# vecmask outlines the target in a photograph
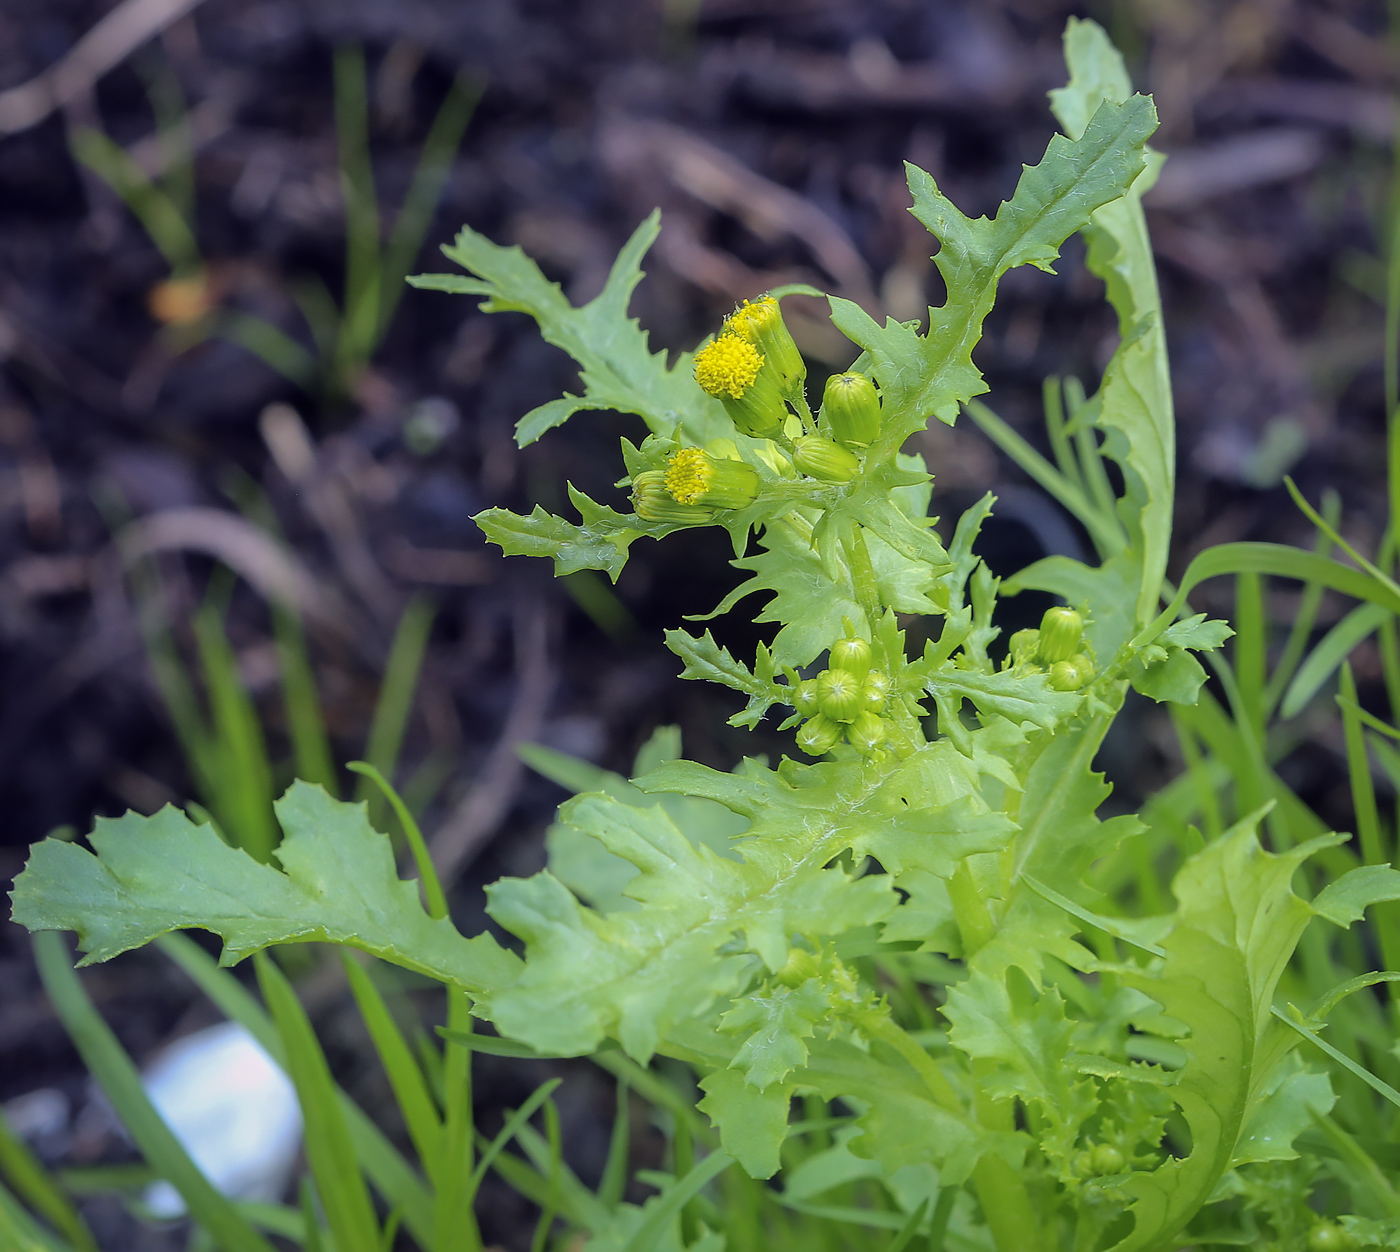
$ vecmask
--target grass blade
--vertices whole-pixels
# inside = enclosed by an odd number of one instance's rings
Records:
[[[719,1151],[702,1159],[663,1193],[654,1206],[648,1209],[647,1217],[625,1246],[622,1252],[650,1252],[662,1242],[662,1233],[669,1222],[679,1215],[681,1209],[707,1185],[732,1164],[732,1159]]]
[[[266,744],[256,710],[242,682],[237,660],[224,628],[227,595],[221,577],[194,619],[194,630],[211,711],[216,742],[213,790],[206,798],[225,834],[258,861],[267,862],[280,836],[273,809],[272,771]]]
[[[393,808],[411,849],[423,888],[428,914],[436,920],[449,916],[446,898],[425,840],[417,823],[404,801],[376,768],[364,762],[350,762],[349,769],[374,781]]]
[[[414,597],[404,610],[391,645],[383,680],[363,758],[386,778],[392,779],[412,706],[420,669],[436,608],[424,598]],[[377,795],[371,778],[365,776],[354,791],[356,801],[370,801],[371,820],[378,826],[384,818],[384,801]]]
[[[440,107],[422,147],[419,162],[391,232],[383,255],[379,289],[379,305],[376,338],[383,338],[405,289],[404,279],[413,265],[451,169],[451,165],[482,94],[482,86],[460,75],[450,88]]]
[[[303,629],[297,615],[280,604],[272,603],[271,611],[284,700],[297,777],[323,786],[333,798],[339,798],[339,783]]]
[[[339,1094],[353,1149],[377,1191],[390,1205],[403,1214],[404,1223],[422,1248],[431,1247],[431,1198],[420,1177],[386,1137],[347,1095]],[[231,973],[218,967],[216,960],[183,935],[169,933],[155,941],[228,1018],[242,1023],[279,1066],[288,1067],[278,1031],[262,1005]]]
[[[288,1075],[296,1088],[305,1124],[305,1150],[338,1252],[379,1252],[379,1227],[369,1193],[354,1152],[327,1062],[309,1020],[289,982],[266,953],[258,952],[254,958],[259,984],[283,1043]]]
[[[25,1144],[14,1134],[0,1111],[0,1173],[19,1196],[68,1240],[78,1252],[97,1252],[97,1246],[89,1228],[67,1196]]]
[[[431,1176],[438,1159],[441,1124],[435,1105],[419,1065],[369,974],[348,951],[341,954],[351,990],[390,1083],[401,1114],[419,1157]]]
[[[96,1078],[141,1152],[160,1177],[170,1182],[182,1196],[194,1221],[206,1229],[225,1252],[273,1252],[269,1244],[240,1216],[233,1205],[204,1176],[148,1099],[136,1068],[84,991],[58,932],[41,932],[34,934],[34,950],[39,973],[53,1005],[90,1073]]]
[[[1365,604],[1353,609],[1335,624],[1311,651],[1298,669],[1286,693],[1280,711],[1281,717],[1288,719],[1297,715],[1358,645],[1393,616],[1388,609],[1374,604]]]

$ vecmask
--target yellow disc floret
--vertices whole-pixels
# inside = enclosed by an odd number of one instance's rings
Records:
[[[684,505],[701,504],[716,508],[729,509],[742,508],[753,502],[761,485],[757,471],[740,460],[713,457],[703,449],[691,447],[678,450],[669,459],[664,479],[666,489],[677,502]]]
[[[764,361],[763,354],[752,344],[736,335],[724,333],[696,354],[694,360],[695,378],[702,389],[712,396],[741,399],[753,384]]]
[[[696,504],[707,490],[713,474],[710,464],[710,459],[701,448],[684,448],[675,453],[670,459],[665,475],[665,485],[672,496],[681,504]]]

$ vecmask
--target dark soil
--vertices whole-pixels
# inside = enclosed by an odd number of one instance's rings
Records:
[[[0,138],[0,879],[18,872],[28,844],[55,828],[190,797],[195,791],[144,655],[135,586],[113,534],[181,508],[232,513],[258,484],[310,575],[348,607],[335,628],[310,624],[318,681],[341,760],[360,756],[391,634],[412,594],[438,608],[401,776],[438,761],[447,774],[424,826],[457,829],[465,852],[454,907],[464,930],[481,925],[482,883],[542,864],[542,834],[560,790],[516,766],[511,741],[524,737],[622,770],[657,725],[679,723],[690,755],[726,768],[744,753],[783,751],[782,737],[726,728],[727,694],[680,680],[659,631],[713,605],[733,583],[725,546],[708,531],[637,548],[610,604],[597,581],[553,582],[543,564],[499,558],[469,520],[483,506],[560,506],[565,479],[615,504],[616,436],[639,431],[637,419],[586,413],[521,454],[510,440],[515,419],[575,383],[571,364],[518,315],[485,315],[465,298],[410,290],[372,364],[347,397],[299,389],[239,347],[215,338],[184,351],[149,308],[170,267],[119,197],[71,157],[70,136],[95,125],[145,163],[158,162],[148,82],[174,75],[194,119],[198,241],[224,304],[268,318],[310,347],[294,296],[312,276],[341,291],[345,240],[332,99],[333,49],[361,47],[368,62],[375,179],[386,218],[400,203],[428,128],[454,77],[483,90],[415,269],[449,268],[434,252],[462,223],[528,250],[577,303],[597,293],[613,254],[655,204],[665,226],[633,306],[659,348],[690,347],[738,300],[780,282],[807,281],[903,318],[941,297],[928,237],[908,213],[901,162],[922,165],[965,212],[992,213],[1053,133],[1044,93],[1062,79],[1058,36],[1070,13],[1106,23],[1164,118],[1156,145],[1174,156],[1150,201],[1181,423],[1175,574],[1200,547],[1237,538],[1305,542],[1309,529],[1280,484],[1287,471],[1311,500],[1340,492],[1348,535],[1371,551],[1385,522],[1379,223],[1389,186],[1395,64],[1380,0],[1061,4],[1043,0],[337,0],[208,0],[35,125]],[[978,354],[994,407],[1037,441],[1041,378],[1054,372],[1093,381],[1114,346],[1114,323],[1072,244],[1058,274],[1013,273]],[[991,489],[1001,502],[983,551],[1003,575],[1047,551],[1076,552],[1083,537],[966,422],[923,439],[945,518]],[[0,929],[0,1101],[46,1085],[86,1101],[83,1071],[40,993],[22,931]],[[136,1057],[213,1015],[156,954],[133,954],[84,977]],[[0,92],[55,63],[111,5],[84,0],[9,0],[0,10]],[[265,603],[240,583],[228,628],[279,755],[286,747]],[[1178,768],[1164,720],[1145,708],[1126,720],[1105,762],[1126,804]],[[192,533],[156,558],[165,602],[184,644],[213,563]],[[1294,782],[1342,829],[1351,823],[1336,746],[1323,726],[1292,763]],[[565,1128],[586,1175],[612,1102],[605,1085],[576,1068]],[[315,1001],[346,1082],[383,1102],[332,984]],[[39,1145],[52,1161],[120,1159],[119,1143],[89,1117]],[[169,1246],[105,1202],[91,1209],[110,1249]],[[488,1066],[487,1117],[520,1100],[539,1074]],[[808,314],[796,328],[812,358],[840,368],[855,354]],[[516,1247],[526,1213],[502,1192],[486,1198],[488,1234]],[[300,428],[308,463],[273,456],[265,432]],[[759,633],[727,625],[716,634],[750,655]],[[1229,613],[1224,583],[1199,594],[1199,607]],[[1280,585],[1268,603],[1282,626],[1297,600]],[[1359,677],[1375,682],[1375,658],[1361,653]]]

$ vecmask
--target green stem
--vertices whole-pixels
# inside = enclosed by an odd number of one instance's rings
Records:
[[[871,1009],[860,1015],[857,1020],[860,1029],[870,1037],[887,1044],[909,1063],[919,1076],[940,1106],[961,1115],[966,1114],[957,1094],[932,1056],[886,1013]]]
[[[842,518],[841,529],[841,543],[850,571],[856,599],[866,616],[869,627],[873,633],[882,616],[876,580],[862,528],[859,523]]]

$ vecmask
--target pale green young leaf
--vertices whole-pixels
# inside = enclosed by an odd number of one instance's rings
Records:
[[[221,963],[228,964],[275,943],[318,941],[344,943],[480,995],[511,982],[520,962],[486,934],[467,940],[445,919],[433,921],[421,906],[418,883],[397,877],[390,838],[370,828],[363,805],[332,801],[320,787],[298,782],[275,804],[284,836],[274,855],[284,869],[261,864],[221,840],[209,824],[196,825],[170,805],[151,817],[99,818],[90,839],[95,855],[74,844],[51,839],[36,845],[12,892],[14,920],[33,930],[76,930],[87,963],[106,960],[174,929],[209,929],[225,940]]]
[[[1183,1024],[1187,1032],[1177,1041],[1186,1058],[1170,1091],[1190,1129],[1192,1149],[1186,1158],[1170,1158],[1149,1173],[1134,1173],[1122,1185],[1131,1202],[1135,1226],[1114,1248],[1114,1252],[1132,1252],[1165,1246],[1210,1196],[1235,1154],[1240,1140],[1260,1104],[1267,1081],[1289,1045],[1272,1017],[1272,999],[1279,979],[1313,911],[1289,886],[1298,865],[1321,847],[1338,843],[1337,837],[1311,841],[1277,856],[1263,851],[1255,832],[1260,815],[1255,813],[1191,859],[1177,875],[1172,887],[1179,904],[1172,929],[1161,941],[1167,955],[1162,964],[1147,969],[1119,967],[1119,979],[1154,999],[1168,1016]]]
[[[1181,648],[1171,648],[1165,657],[1145,663],[1141,658],[1135,658],[1129,671],[1130,683],[1135,691],[1159,703],[1168,702],[1184,705],[1194,705],[1207,678],[1205,670],[1191,653]]]
[[[770,706],[782,698],[784,689],[773,681],[775,665],[772,654],[760,643],[756,661],[757,673],[752,672],[715,641],[708,630],[699,638],[680,630],[668,630],[664,636],[666,644],[685,664],[681,677],[687,679],[702,679],[732,688],[748,696],[749,700],[744,710],[730,718],[730,725],[753,727],[759,723]]]
[[[786,1077],[791,1071],[804,1063],[808,1054],[807,1041],[832,1005],[820,979],[810,978],[796,987],[780,985],[758,989],[736,1000],[720,1019],[720,1029],[729,1034],[744,1036],[731,1067],[743,1073],[747,1082],[761,1090]]]
[[[1058,1165],[1068,1161],[1082,1126],[1098,1108],[1093,1084],[1068,1066],[1075,1026],[1065,1013],[1063,999],[1053,987],[1037,991],[1018,971],[1006,970],[996,978],[975,967],[967,979],[951,988],[944,1012],[950,1023],[949,1042],[970,1057],[989,1063],[988,1069],[979,1072],[979,1086],[993,1096],[1018,1098],[1039,1110],[1045,1121],[1040,1133],[1041,1149]]]
[[[1365,910],[1375,904],[1400,899],[1400,872],[1388,865],[1368,865],[1353,869],[1327,884],[1312,901],[1312,909],[1318,915],[1339,926],[1348,927],[1362,918]]]
[[[1155,641],[1163,647],[1177,647],[1199,651],[1211,651],[1219,648],[1236,633],[1226,622],[1216,619],[1207,620],[1205,614],[1197,614],[1173,624]]]
[[[699,1084],[705,1095],[696,1106],[720,1132],[722,1146],[753,1179],[771,1178],[780,1167],[779,1151],[788,1131],[788,1118],[792,1089],[789,1084],[773,1083],[761,1089],[749,1083],[741,1072],[733,1069],[718,1069],[703,1078]]]
[[[1087,266],[1106,283],[1109,300],[1117,311],[1122,341],[1106,372],[1098,398],[1096,424],[1106,437],[1105,450],[1123,469],[1126,493],[1118,508],[1130,536],[1139,571],[1135,616],[1139,625],[1150,621],[1157,607],[1170,542],[1175,464],[1174,418],[1163,321],[1152,250],[1140,199],[1155,177],[1158,162],[1154,160],[1124,187],[1125,195],[1100,203],[1082,229],[1088,245]],[[1100,110],[1134,100],[1122,58],[1097,23],[1071,19],[1064,34],[1064,49],[1071,76],[1068,85],[1051,93],[1052,110],[1071,139],[1085,139],[1093,132]]]
[[[491,541],[500,546],[504,554],[553,558],[558,577],[584,569],[606,571],[614,583],[625,565],[630,545],[643,534],[665,534],[665,528],[656,528],[631,515],[625,515],[591,500],[587,495],[569,487],[570,499],[580,511],[582,526],[552,515],[537,504],[529,515],[521,516],[502,508],[487,509],[472,518]]]
[[[501,1032],[548,1053],[575,1054],[592,1050],[605,1035],[614,1035],[634,1058],[647,1059],[672,1024],[703,1011],[717,998],[737,994],[761,961],[774,969],[785,962],[793,934],[819,939],[880,920],[895,904],[886,879],[853,880],[843,869],[826,865],[853,837],[841,824],[840,799],[832,786],[811,788],[810,808],[768,802],[771,789],[746,779],[756,814],[737,862],[689,842],[661,808],[637,809],[600,795],[583,795],[563,806],[562,817],[641,870],[625,889],[643,908],[602,916],[584,907],[547,871],[527,880],[505,879],[488,888],[490,915],[527,942],[527,963],[520,978],[487,1001],[486,1010]]]
[[[931,309],[929,333],[922,337],[911,326],[891,320],[882,328],[852,302],[832,298],[832,316],[837,326],[868,352],[872,369],[885,394],[885,409],[907,415],[884,430],[876,446],[877,457],[891,455],[930,412],[951,423],[961,403],[987,389],[971,358],[1002,274],[1024,263],[1048,270],[1065,238],[1082,227],[1094,210],[1122,195],[1143,170],[1142,145],[1157,123],[1151,101],[1136,97],[1125,104],[1106,102],[1080,137],[1054,137],[1040,165],[1025,168],[1012,199],[1002,205],[995,219],[968,219],[946,199],[928,173],[907,164],[914,214],[942,244],[935,260],[948,290],[945,304]]]
[[[517,442],[524,446],[580,409],[609,409],[641,416],[655,433],[669,433],[678,421],[690,439],[699,444],[733,433],[733,427],[719,402],[706,395],[693,381],[689,354],[681,354],[669,369],[664,352],[651,353],[646,334],[626,312],[642,272],[640,262],[660,231],[660,213],[654,212],[642,222],[617,257],[602,292],[587,304],[576,308],[518,247],[501,247],[465,227],[442,252],[477,278],[464,280],[454,275],[421,275],[408,280],[415,286],[487,296],[481,307],[488,312],[521,311],[535,318],[544,339],[568,352],[578,364],[585,389],[583,397],[568,397],[527,415],[516,428]]]
[[[1300,1134],[1311,1127],[1316,1119],[1330,1112],[1337,1100],[1327,1074],[1305,1068],[1294,1053],[1265,1079],[1260,1090],[1259,1101],[1240,1137],[1231,1164],[1232,1168],[1252,1162],[1296,1159],[1299,1154],[1293,1143]]]

